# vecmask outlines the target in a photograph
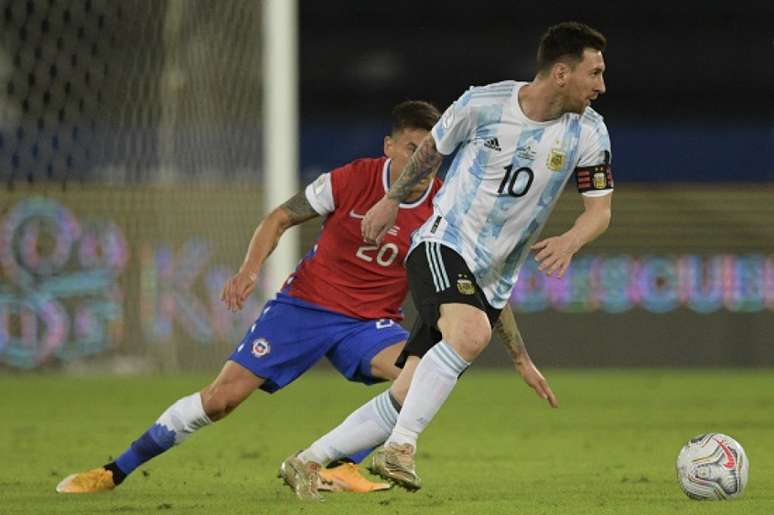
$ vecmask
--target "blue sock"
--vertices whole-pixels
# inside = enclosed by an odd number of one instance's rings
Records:
[[[142,464],[180,443],[192,433],[198,429],[211,423],[203,409],[200,394],[196,393],[187,397],[181,398],[167,409],[151,427],[136,440],[113,462],[104,467],[114,472],[114,481],[118,484],[128,475]]]
[[[125,475],[129,475],[133,471],[142,464],[172,447],[175,443],[175,433],[158,423],[156,423],[132,443],[130,447],[115,460],[115,464]]]
[[[357,464],[361,463],[375,448],[371,448],[366,450],[355,453],[343,458],[343,460],[347,460]]]

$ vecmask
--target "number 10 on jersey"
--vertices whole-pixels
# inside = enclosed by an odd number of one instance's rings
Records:
[[[520,197],[526,194],[531,186],[534,179],[534,173],[529,167],[521,167],[513,171],[513,165],[509,165],[504,168],[506,172],[498,189],[498,194],[507,194],[513,197]]]

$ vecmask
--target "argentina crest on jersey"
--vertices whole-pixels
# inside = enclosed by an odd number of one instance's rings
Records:
[[[552,171],[557,172],[561,171],[564,166],[566,157],[566,153],[560,148],[552,148],[550,151],[547,162],[547,168]]]

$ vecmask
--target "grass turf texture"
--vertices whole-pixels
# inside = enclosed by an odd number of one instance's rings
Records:
[[[273,397],[258,392],[225,420],[194,435],[187,442],[141,467],[117,491],[94,495],[65,496],[54,492],[55,484],[67,474],[103,464],[139,435],[172,401],[204,385],[208,376],[144,377],[0,376],[0,513],[72,513],[117,512],[140,513],[388,513],[434,513],[617,514],[774,514],[774,372],[769,370],[743,371],[549,371],[548,376],[562,406],[554,411],[534,395],[514,372],[473,370],[467,373],[421,440],[417,466],[426,486],[415,495],[399,490],[365,495],[329,494],[322,505],[301,504],[275,476],[281,460],[339,422],[343,416],[383,388],[350,384],[333,374],[313,373]],[[690,436],[709,431],[726,432],[740,440],[751,461],[750,483],[741,500],[699,503],[686,498],[675,482],[674,463],[679,448]]]

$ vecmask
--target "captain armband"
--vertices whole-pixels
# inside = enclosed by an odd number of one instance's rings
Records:
[[[580,193],[612,189],[614,185],[610,164],[599,164],[599,165],[584,167],[576,167],[575,174],[577,186]]]

